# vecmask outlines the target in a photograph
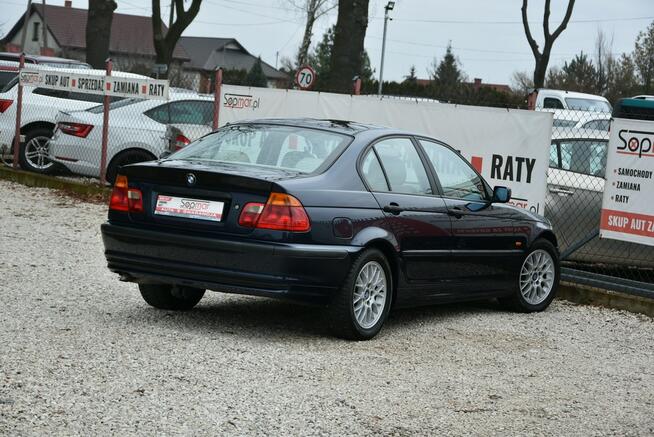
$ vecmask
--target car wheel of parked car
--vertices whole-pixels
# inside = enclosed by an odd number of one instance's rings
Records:
[[[392,299],[393,285],[391,272],[388,262],[382,253],[376,249],[368,249],[360,255],[353,264],[344,284],[334,297],[329,307],[328,312],[329,321],[333,332],[340,337],[353,340],[367,340],[373,338],[381,329],[388,316]]]
[[[544,239],[538,239],[533,244],[523,260],[514,293],[508,297],[500,299],[500,303],[512,310],[520,312],[533,312],[545,310],[554,298],[558,288],[560,277],[560,270],[557,250],[552,243]]]
[[[184,311],[192,309],[204,296],[205,290],[183,286],[164,284],[139,284],[139,289],[144,300],[150,305],[158,309]]]
[[[118,169],[122,166],[156,159],[153,155],[146,151],[142,150],[128,150],[118,154],[112,159],[107,168],[106,178],[109,183],[113,184],[117,175]]]
[[[28,131],[25,135],[25,142],[21,144],[19,159],[21,168],[25,170],[45,174],[51,173],[55,168],[55,164],[50,160],[49,147],[49,143],[53,133],[51,129],[45,128],[38,128]]]

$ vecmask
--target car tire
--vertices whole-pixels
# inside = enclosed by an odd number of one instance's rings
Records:
[[[145,301],[150,305],[158,309],[180,311],[186,311],[191,309],[201,300],[205,293],[205,290],[190,287],[166,284],[139,284],[140,293]]]
[[[25,135],[25,142],[20,144],[19,158],[19,162],[22,169],[28,171],[43,174],[50,174],[54,172],[56,168],[56,164],[48,158],[49,154],[49,142],[52,137],[53,133],[52,129],[44,127],[29,130]]]
[[[332,331],[337,337],[352,340],[368,340],[374,337],[380,331],[388,316],[393,296],[393,282],[391,270],[387,260],[381,251],[374,249],[367,249],[354,261],[342,287],[338,290],[328,308],[327,313],[329,324]]]
[[[517,280],[512,294],[499,299],[500,304],[509,310],[526,313],[542,311],[546,309],[555,297],[558,290],[560,275],[559,254],[555,246],[549,241],[545,239],[537,239],[523,258]]]
[[[127,150],[129,151],[122,152],[113,157],[107,168],[106,177],[107,181],[113,185],[120,167],[125,165],[148,161],[156,159],[153,155],[146,151],[142,150]]]

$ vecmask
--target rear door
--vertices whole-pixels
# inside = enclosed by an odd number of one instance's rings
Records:
[[[429,139],[418,139],[432,168],[442,191],[442,197],[452,221],[452,232],[451,245],[454,267],[452,275],[467,284],[466,293],[491,293],[508,288],[517,279],[517,265],[521,259],[522,251],[529,237],[530,229],[523,221],[523,216],[505,205],[489,203],[491,195],[489,188],[482,178],[460,154],[448,146]]]
[[[435,186],[412,139],[407,136],[386,137],[373,144],[363,157],[361,170],[368,186],[385,214],[400,247],[402,264],[406,276],[413,285],[418,298],[434,293],[433,283],[450,281],[451,268],[449,264],[451,228],[450,221],[444,201],[435,192]],[[442,293],[454,290],[446,287],[437,289]]]

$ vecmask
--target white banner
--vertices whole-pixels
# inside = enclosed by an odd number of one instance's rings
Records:
[[[626,241],[654,246],[654,121],[633,120],[616,118],[612,121],[608,149],[605,187],[603,197],[599,237]]]
[[[169,89],[168,81],[151,79],[113,76],[81,74],[62,70],[31,69],[26,68],[20,71],[20,81],[22,85],[92,94],[134,98],[167,100]]]
[[[436,138],[459,150],[480,172],[493,185],[509,186],[513,193],[513,204],[543,215],[552,127],[552,114],[544,112],[513,110],[444,104],[434,102],[347,95],[293,90],[280,90],[264,88],[253,88],[224,85],[221,92],[220,113],[220,126],[230,122],[269,117],[304,117],[345,120],[368,123],[405,130]]]

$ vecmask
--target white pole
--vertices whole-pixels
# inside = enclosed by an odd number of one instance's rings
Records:
[[[385,12],[383,32],[381,59],[380,72],[378,90],[378,95],[380,96],[382,95],[383,77],[384,62],[385,52],[386,38],[387,28],[387,24],[389,17],[389,10],[388,5],[385,8]]]

